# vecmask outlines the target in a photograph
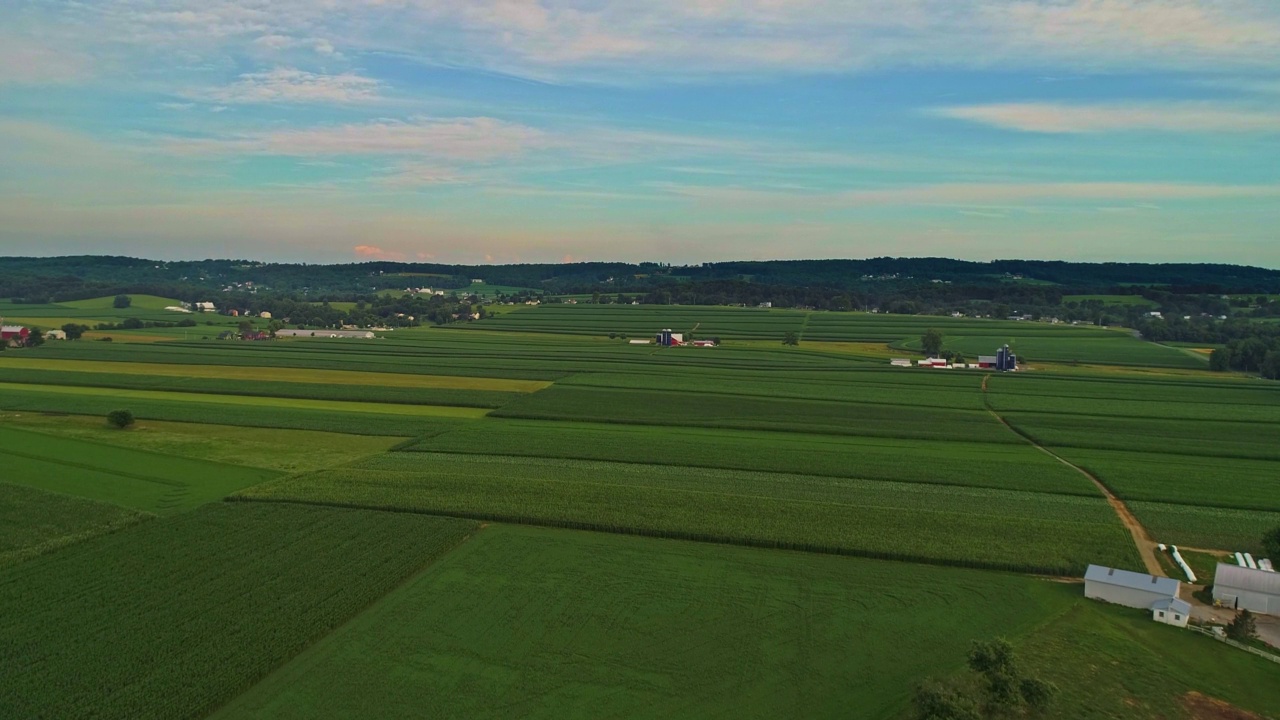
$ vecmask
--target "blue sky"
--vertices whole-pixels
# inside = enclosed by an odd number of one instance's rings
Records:
[[[1280,268],[1280,4],[1270,0],[729,0],[242,0],[9,0],[0,5],[0,254],[124,254],[168,259],[218,257],[320,262],[390,259],[472,263],[589,260],[655,260],[678,263],[738,259],[898,256],[1236,262]]]

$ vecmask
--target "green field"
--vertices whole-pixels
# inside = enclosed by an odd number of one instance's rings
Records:
[[[1131,306],[1143,306],[1156,307],[1157,303],[1139,295],[1063,295],[1063,303],[1081,303],[1089,301],[1096,301],[1108,305]]]
[[[273,471],[211,462],[64,437],[53,436],[2,425],[0,429],[0,461],[5,467],[4,481],[155,513],[176,513],[219,499],[235,491],[277,476]]]
[[[241,491],[233,497],[251,500],[280,500],[427,513],[864,556],[1065,575],[1081,573],[1089,561],[1134,568],[1139,563],[1128,536],[1102,498],[936,485],[585,461],[396,452],[342,468],[285,478]]]
[[[0,575],[0,647],[4,648],[5,672],[0,674],[0,718],[78,718],[196,718],[216,709],[455,545],[474,529],[472,524],[420,516],[273,505],[215,504],[177,517],[153,521],[14,566]]]
[[[1071,597],[1051,583],[1008,575],[860,560],[510,526],[492,526],[350,624],[305,653],[216,715],[219,720],[356,717],[366,712],[363,698],[378,697],[380,718],[417,718],[425,707],[442,717],[492,718],[647,717],[824,717],[885,718],[901,712],[913,682],[925,675],[946,673],[962,663],[970,639],[1028,632],[1044,615],[1058,614]]]
[[[0,567],[34,557],[74,543],[119,530],[149,519],[149,514],[130,510],[114,505],[45,491],[21,485],[0,482]]]
[[[1275,666],[1202,637],[1149,623],[1144,613],[1085,602],[1073,578],[1091,562],[1136,570],[1157,559],[1133,541],[1146,535],[1189,551],[1259,550],[1261,533],[1280,524],[1280,383],[1209,371],[1196,353],[1144,342],[1125,330],[983,319],[696,306],[580,305],[523,306],[482,322],[399,330],[378,341],[224,342],[201,339],[219,326],[135,331],[128,342],[55,342],[0,356],[0,718],[401,717],[901,717],[917,682],[960,672],[969,640],[1008,635],[1031,667],[1063,688],[1048,717],[1196,719],[1186,693],[1201,692],[1253,711],[1276,714]],[[970,358],[1007,343],[1032,363],[1015,374],[889,368],[888,357],[916,357],[921,334],[934,326]],[[53,306],[0,304],[6,317],[176,319],[139,295],[134,308],[116,311],[107,298]],[[698,324],[697,335],[724,339],[715,349],[628,344],[666,326],[685,333]],[[1097,477],[1138,519],[1133,535],[1097,486],[1068,462]],[[139,421],[126,431],[107,427],[104,414],[127,407]],[[786,331],[800,335],[799,347],[781,345]]]

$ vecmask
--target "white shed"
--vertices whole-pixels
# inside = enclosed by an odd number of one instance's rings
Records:
[[[1247,609],[1255,613],[1274,615],[1280,615],[1280,573],[1222,563],[1218,563],[1213,588],[1214,599],[1220,605],[1234,609]]]
[[[1181,582],[1174,579],[1094,565],[1089,565],[1085,577],[1085,597],[1150,611],[1157,602],[1178,599]]]
[[[1152,615],[1154,621],[1185,628],[1190,618],[1191,606],[1188,602],[1175,598],[1157,600],[1151,607]]]

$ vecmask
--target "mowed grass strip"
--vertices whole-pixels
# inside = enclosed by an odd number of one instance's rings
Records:
[[[131,526],[147,520],[151,515],[111,504],[93,501],[6,482],[0,482],[0,567],[29,559],[56,549]]]
[[[626,462],[655,465],[716,468],[995,488],[1099,497],[1096,487],[1078,473],[1028,445],[958,442],[750,431],[567,422],[513,420],[490,418],[480,422],[463,423],[404,449],[414,451],[521,456]]]
[[[1075,596],[1056,584],[1013,575],[518,526],[492,525],[214,715],[215,720],[320,720],[367,716],[369,698],[376,698],[378,718],[417,719],[427,707],[433,716],[464,718],[569,718],[588,717],[893,718],[905,710],[912,687],[925,676],[944,674],[963,663],[970,639],[1025,634],[1044,616],[1057,614]]]
[[[1040,493],[836,478],[598,462],[420,453],[391,453],[342,468],[283,478],[240,491],[232,499],[293,501],[416,512],[708,541],[1051,574],[1080,574],[1090,561],[1122,567],[1141,567],[1131,540],[1104,499]]]
[[[0,574],[0,648],[4,648],[5,672],[0,674],[0,718],[76,720],[80,718],[136,720],[204,717],[463,540],[474,528],[474,523],[414,515],[310,507],[216,503],[176,517],[153,521],[11,567]]]
[[[552,383],[546,381],[440,375],[426,375],[342,370],[216,365],[178,365],[158,363],[55,359],[51,358],[11,357],[0,355],[0,374],[7,368],[144,375],[154,377],[200,378],[268,382],[331,384],[404,388],[425,388],[527,393],[543,389]]]
[[[4,481],[157,513],[173,513],[221,498],[232,492],[277,476],[275,471],[211,462],[17,429],[9,426],[0,426],[0,464],[5,468]]]
[[[383,437],[316,431],[163,421],[143,419],[124,432],[107,425],[102,416],[56,415],[0,412],[0,427],[32,430],[43,434],[78,439],[192,459],[287,472],[313,471],[333,467],[359,458],[382,453],[405,441],[403,437]]]
[[[119,389],[103,390],[95,388],[75,387],[0,382],[0,392],[29,390],[55,394],[100,396],[105,392],[120,403],[126,403],[132,400],[186,401],[202,403],[256,407],[291,408],[304,410],[337,411],[345,413],[464,418],[481,418],[489,411],[477,408],[339,401],[313,400],[305,399],[218,395],[213,394]]]

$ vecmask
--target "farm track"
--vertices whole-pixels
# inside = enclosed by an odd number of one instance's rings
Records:
[[[998,422],[1042,452],[1076,471],[1090,480],[1104,496],[1132,537],[1148,573],[1154,576],[1165,576],[1156,553],[1156,544],[1145,528],[1123,500],[1118,497],[1096,476],[1053,452],[1032,438],[1015,428],[990,406],[988,398],[988,380],[991,375],[985,375],[981,387],[988,411]]]

